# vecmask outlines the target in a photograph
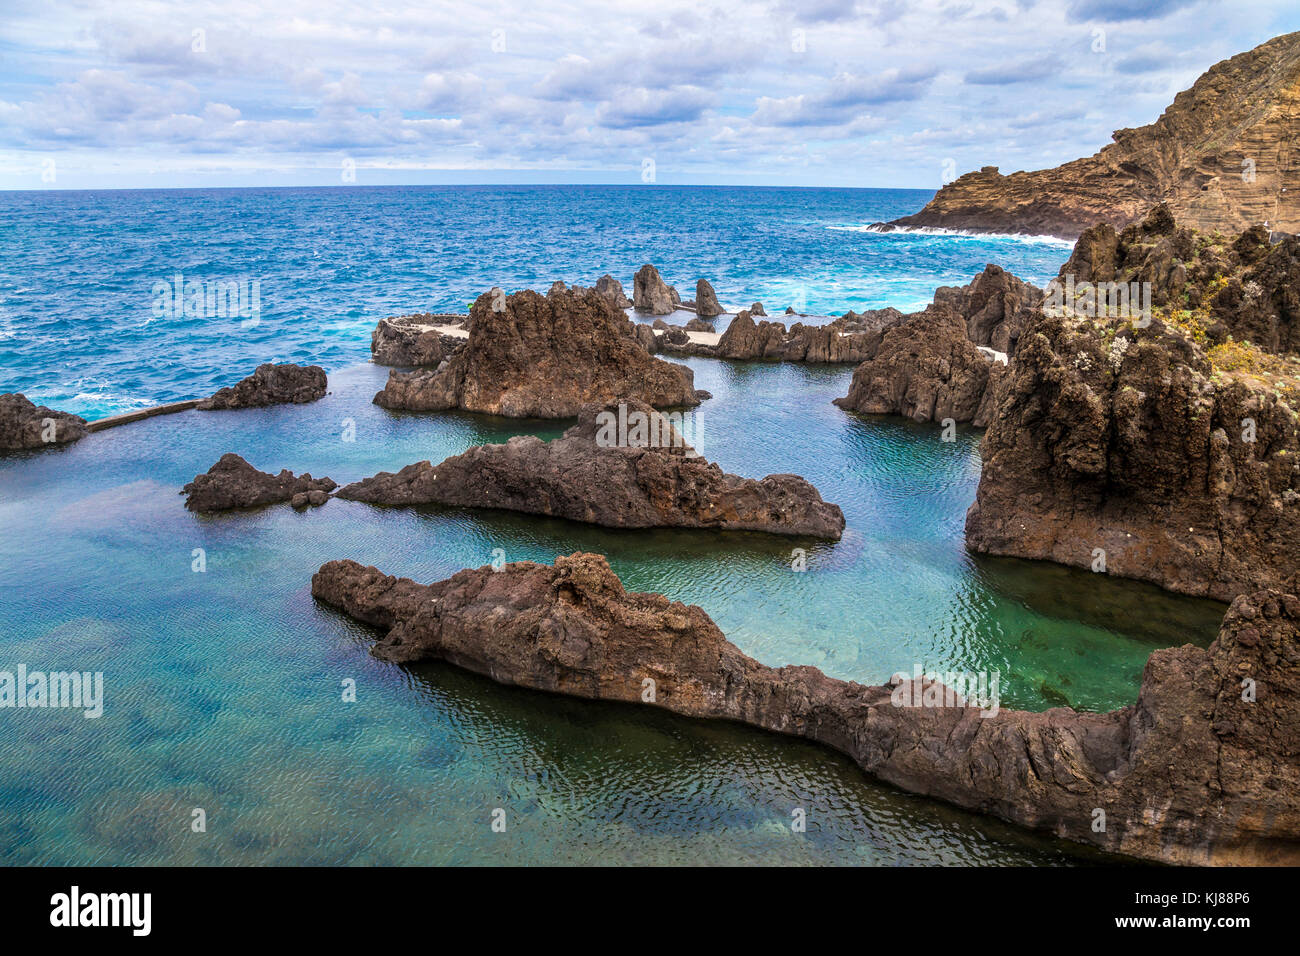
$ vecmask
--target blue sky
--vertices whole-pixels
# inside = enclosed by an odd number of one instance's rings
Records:
[[[1043,168],[1096,151],[1115,129],[1149,123],[1210,64],[1300,26],[1296,0],[1250,2],[1078,0],[789,0],[708,2],[577,0],[457,3],[349,0],[189,3],[149,0],[0,2],[0,189],[497,182],[723,183],[937,188],[946,176],[989,164],[1009,170]]]

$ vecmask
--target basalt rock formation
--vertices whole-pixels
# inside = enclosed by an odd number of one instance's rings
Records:
[[[1300,352],[1300,239],[1292,235],[1272,244],[1268,230],[1258,225],[1239,234],[1201,233],[1178,223],[1168,205],[1155,206],[1144,219],[1118,232],[1105,222],[1086,229],[1060,272],[1057,285],[1064,288],[1067,281],[1076,289],[1083,283],[1100,286],[1150,283],[1151,306],[1197,330],[1209,345],[1220,345],[1231,339],[1247,341],[1267,351],[1280,354]]]
[[[656,407],[698,405],[691,369],[653,358],[639,342],[634,324],[603,295],[592,289],[559,289],[542,296],[528,289],[506,297],[497,290],[480,296],[472,308],[467,346],[438,369],[391,373],[385,388],[375,396],[375,403],[390,409],[437,411],[457,408],[512,417],[558,418],[575,416],[583,404],[634,397]]]
[[[1300,864],[1300,599],[1268,590],[1237,598],[1209,650],[1188,646],[1154,652],[1147,664],[1136,705],[1106,714],[1086,714],[1063,707],[1036,713],[975,707],[938,684],[898,675],[894,684],[873,687],[832,679],[809,666],[766,667],[732,646],[701,608],[670,601],[662,595],[627,592],[601,555],[577,553],[548,566],[527,562],[465,570],[427,587],[348,560],[327,562],[311,579],[314,598],[382,631],[371,653],[392,663],[440,659],[506,684],[580,697],[659,707],[690,717],[726,719],[816,741],[845,753],[867,772],[898,787],[1082,843],[1137,857],[1181,864]],[[1243,699],[1243,676],[1253,680],[1253,699]],[[1094,828],[1100,810],[1106,826]]]
[[[626,309],[632,307],[632,302],[628,300],[620,281],[609,274],[604,274],[596,283],[594,287],[596,291],[605,296],[616,309]]]
[[[323,505],[337,484],[328,478],[313,479],[310,474],[295,476],[286,469],[275,475],[259,471],[237,454],[227,453],[205,473],[184,486],[182,493],[187,495],[186,508],[196,512],[214,512],[263,506],[287,501],[298,507]]]
[[[203,410],[222,410],[272,406],[279,404],[304,404],[318,400],[327,393],[327,375],[320,366],[302,366],[290,363],[278,364],[267,363],[257,367],[254,373],[231,387],[221,388],[210,397],[197,403],[196,408]]]
[[[468,316],[445,314],[414,314],[405,316],[391,317],[380,320],[372,334],[371,349],[373,362],[377,364],[409,367],[436,366],[462,348],[465,339],[443,332],[447,328],[464,326]]]
[[[35,449],[74,442],[84,437],[88,432],[86,420],[78,416],[34,404],[21,393],[0,393],[0,451]]]
[[[894,221],[893,226],[1059,235],[1073,239],[1095,223],[1105,221],[1118,230],[1143,216],[1154,203],[1167,202],[1179,220],[1198,229],[1239,232],[1257,223],[1268,223],[1274,231],[1300,232],[1300,190],[1296,190],[1298,157],[1291,145],[1300,140],[1300,33],[1290,33],[1213,66],[1173,102],[1153,125],[1116,131],[1113,142],[1094,155],[1053,169],[1000,175],[995,166],[971,172],[944,186],[920,212]]]
[[[637,272],[634,277],[633,307],[638,311],[659,315],[669,314],[677,308],[678,302],[675,298],[675,292],[663,280],[654,266],[646,263]]]
[[[968,340],[966,323],[958,312],[943,306],[933,306],[886,330],[872,358],[855,368],[848,395],[833,402],[846,410],[872,414],[899,414],[919,422],[951,420],[983,427],[992,419],[1007,368],[980,350]]]
[[[810,326],[796,322],[788,331],[784,323],[764,320],[756,324],[748,311],[741,311],[731,322],[712,351],[717,357],[745,360],[763,360],[826,363],[860,362],[874,355],[882,336],[879,330],[845,333],[835,322],[825,326]]]
[[[697,281],[695,305],[697,315],[706,319],[715,317],[725,313],[717,298],[714,290],[708,281],[702,278]]]
[[[1146,329],[1130,321],[1044,315],[1021,336],[1005,391],[982,445],[983,468],[976,499],[965,522],[968,545],[979,552],[1050,560],[1152,582],[1174,591],[1226,600],[1261,587],[1282,587],[1300,568],[1300,379],[1276,370],[1216,365],[1193,337],[1156,317]]]
[[[426,461],[408,466],[395,474],[386,472],[342,488],[338,497],[388,505],[438,504],[462,507],[493,508],[558,517],[615,528],[685,527],[759,531],[839,540],[846,524],[839,506],[824,502],[815,488],[799,475],[770,475],[758,481],[731,475],[695,454],[669,419],[642,402],[631,400],[606,406],[593,404],[582,407],[578,424],[550,443],[531,436],[516,436],[504,444],[476,446],[435,466]]]
[[[1043,291],[1007,272],[997,265],[990,264],[970,283],[963,287],[940,287],[935,294],[933,304],[950,308],[964,318],[968,338],[975,346],[985,346],[1008,355],[1014,354],[1016,342],[1024,328],[1038,313],[1044,298]]]

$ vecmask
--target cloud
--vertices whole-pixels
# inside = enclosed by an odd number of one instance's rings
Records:
[[[1056,75],[1063,67],[1061,57],[1053,55],[1047,55],[1028,60],[1024,60],[1014,63],[1002,63],[966,72],[964,79],[966,83],[978,85],[1007,85],[1025,82],[1037,81]]]
[[[1120,22],[1124,21],[1161,19],[1173,13],[1199,4],[1203,0],[1145,0],[1141,3],[1135,3],[1130,0],[1070,0],[1067,6],[1067,19],[1076,22],[1096,20]]]

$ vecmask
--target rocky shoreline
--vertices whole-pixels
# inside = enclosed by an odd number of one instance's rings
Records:
[[[465,570],[427,587],[348,560],[325,563],[311,580],[314,598],[382,631],[373,655],[395,663],[440,659],[506,684],[578,697],[660,707],[690,717],[726,719],[813,740],[845,753],[868,773],[904,789],[1102,849],[1144,859],[1179,864],[1300,864],[1300,660],[1295,653],[1300,599],[1265,589],[1235,600],[1209,650],[1186,646],[1152,653],[1136,704],[1107,714],[1087,714],[1060,707],[1040,714],[975,706],[936,683],[902,676],[875,688],[829,678],[811,666],[765,667],[730,644],[704,611],[657,595],[626,592],[602,556],[581,553],[556,558],[553,567],[527,562]],[[1241,688],[1246,674],[1260,691],[1248,701]]]

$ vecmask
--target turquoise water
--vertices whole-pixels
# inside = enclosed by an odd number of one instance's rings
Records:
[[[794,302],[819,315],[888,305],[911,310],[929,301],[937,284],[966,283],[990,261],[1039,283],[1056,274],[1070,247],[1057,241],[867,233],[864,226],[917,210],[932,194],[915,190],[572,186],[473,186],[0,193],[0,390],[20,390],[39,402],[94,418],[152,404],[209,394],[267,360],[314,362],[332,371],[366,360],[370,331],[381,316],[420,311],[465,311],[467,303],[489,287],[546,289],[555,278],[588,285],[609,271],[630,288],[634,270],[652,261],[689,299],[699,276],[712,280],[724,305],[741,308],[761,299],[774,314]],[[261,321],[247,328],[240,319],[155,316],[153,285],[179,274],[186,280],[259,282]]]
[[[0,458],[0,668],[103,670],[106,713],[93,721],[74,711],[0,710],[0,863],[596,863],[1065,864],[1097,861],[1078,848],[875,784],[844,758],[816,746],[750,729],[510,689],[441,665],[394,667],[367,655],[374,634],[310,599],[309,576],[324,561],[345,556],[427,582],[490,561],[496,547],[510,559],[544,560],[579,549],[605,552],[629,588],[658,591],[703,607],[739,647],[768,664],[814,663],[834,676],[878,683],[896,669],[1000,670],[1003,706],[1109,708],[1132,702],[1146,657],[1157,646],[1212,639],[1222,607],[1079,571],[967,555],[961,544],[961,520],[978,478],[977,432],[943,444],[934,428],[846,414],[829,403],[846,391],[851,369],[690,360],[698,385],[716,395],[690,414],[689,431],[703,454],[744,475],[798,470],[845,510],[849,531],[836,545],[745,533],[618,532],[518,515],[436,509],[382,509],[342,500],[299,514],[285,506],[208,518],[188,513],[178,488],[229,450],[268,470],[290,467],[345,481],[522,432],[553,438],[564,423],[510,421],[475,415],[394,415],[369,402],[386,371],[359,365],[331,375],[331,395],[311,406],[162,417],[93,435],[65,449]],[[789,569],[794,546],[808,549],[808,571]],[[206,810],[207,833],[190,832],[193,808]],[[790,831],[793,809],[807,812],[807,833]],[[340,699],[345,679],[356,680],[357,702]],[[505,810],[506,832],[491,830],[494,809]],[[195,548],[206,553],[206,572],[191,570]],[[357,440],[342,439],[351,419]]]

